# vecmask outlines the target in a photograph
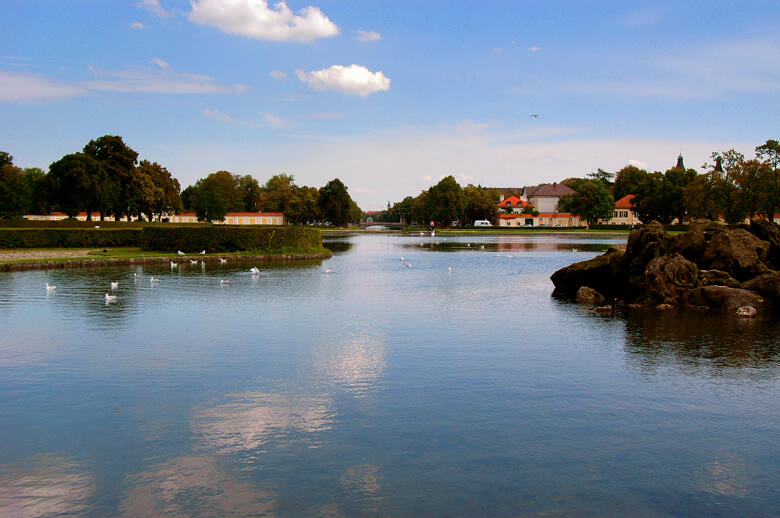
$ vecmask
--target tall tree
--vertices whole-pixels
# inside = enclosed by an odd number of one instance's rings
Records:
[[[491,221],[497,216],[498,212],[497,204],[493,199],[490,193],[486,190],[469,184],[463,191],[466,201],[465,217],[469,224],[477,220],[486,220]]]
[[[328,182],[325,186],[320,189],[319,204],[324,218],[337,226],[345,226],[350,222],[352,209],[352,200],[348,193],[345,185],[337,178]]]
[[[26,180],[26,177],[22,169],[13,165],[10,161],[0,166],[0,217],[6,218],[22,216],[29,208],[30,187]]]
[[[50,212],[50,194],[48,189],[48,185],[45,172],[39,168],[36,167],[32,168],[26,168],[23,170],[28,187],[28,205],[26,212],[30,214],[44,214]]]
[[[629,165],[616,172],[615,182],[613,188],[613,196],[616,201],[630,194],[635,194],[638,187],[647,177],[649,173],[645,170],[635,167],[637,166]]]
[[[159,221],[165,216],[178,212],[182,209],[182,203],[180,195],[180,185],[177,179],[172,177],[169,171],[164,167],[155,162],[150,162],[144,159],[137,168],[137,170],[147,175],[152,181],[155,187],[155,195],[149,208],[149,216],[156,216]]]
[[[562,196],[558,204],[558,209],[563,212],[568,212],[578,215],[590,224],[594,224],[603,219],[610,219],[614,211],[614,200],[610,191],[602,180],[589,179],[583,181],[578,188],[575,193]]]
[[[441,225],[449,226],[452,221],[459,220],[464,217],[467,202],[463,190],[454,177],[450,175],[444,178],[429,190],[428,203],[428,208],[431,219]]]
[[[765,164],[766,168],[764,190],[765,188],[765,198],[762,209],[763,214],[771,221],[780,207],[780,142],[769,139],[763,145],[756,147],[756,157]]]
[[[98,161],[112,184],[108,183],[103,184],[107,189],[111,189],[115,192],[103,192],[100,196],[100,204],[107,207],[100,207],[102,217],[104,210],[110,212],[118,218],[128,214],[136,200],[133,201],[132,182],[138,157],[138,153],[126,145],[120,136],[106,135],[87,143],[82,152]],[[137,191],[135,195],[141,195]]]
[[[286,212],[289,203],[292,198],[295,187],[294,176],[282,173],[271,177],[264,185],[261,189],[261,203],[264,211],[271,212]]]
[[[304,187],[296,187],[284,213],[286,221],[295,224],[301,224],[313,222],[321,220],[321,213],[319,205],[319,189],[312,187],[302,186]]]
[[[83,153],[68,154],[50,165],[48,175],[53,202],[72,219],[82,210],[87,212],[87,219],[91,220],[91,213],[97,211],[100,202],[99,193],[103,190],[106,179],[106,174],[100,163],[92,157]]]

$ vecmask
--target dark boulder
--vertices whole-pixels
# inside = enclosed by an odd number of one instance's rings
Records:
[[[576,296],[576,302],[579,304],[593,306],[600,306],[605,304],[606,298],[594,289],[587,286],[581,286],[578,290]]]
[[[745,306],[751,306],[760,310],[765,307],[765,302],[762,296],[753,291],[737,288],[731,288],[724,286],[704,286],[704,287],[692,289],[685,293],[681,300],[687,305],[699,307],[705,306],[715,310],[735,310],[740,307]]]
[[[714,235],[708,242],[699,264],[702,269],[715,269],[724,271],[740,281],[744,281],[767,272],[769,268],[764,264],[769,248],[769,243],[761,240],[746,230],[739,228],[725,232],[721,232]]]
[[[735,279],[726,272],[719,270],[700,270],[700,276],[703,286],[714,285],[725,286],[735,288],[740,287],[740,282]]]
[[[680,297],[689,290],[700,286],[699,270],[696,264],[677,254],[653,258],[647,266],[644,274],[648,301],[657,304],[664,304],[677,305]]]
[[[576,297],[578,290],[583,286],[589,286],[607,297],[614,297],[619,296],[625,283],[625,275],[622,262],[623,252],[616,249],[609,249],[606,253],[589,260],[576,263],[556,271],[550,278],[555,286],[553,296],[572,299]]]
[[[761,240],[769,243],[769,249],[766,262],[774,269],[780,270],[780,227],[767,219],[763,219],[752,220],[749,228],[749,232]]]
[[[728,231],[726,227],[718,223],[714,222],[706,221],[691,224],[688,230],[684,233],[677,236],[673,241],[671,247],[672,252],[678,253],[687,259],[696,263],[700,261],[702,255],[706,248],[708,239],[717,233]]]
[[[740,288],[751,290],[756,292],[768,299],[776,306],[780,305],[780,272],[771,272],[751,279],[741,284]]]

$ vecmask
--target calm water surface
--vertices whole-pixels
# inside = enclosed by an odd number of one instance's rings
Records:
[[[626,240],[542,236],[426,237],[364,235],[325,241],[337,251],[331,259],[315,263],[260,265],[261,275],[251,276],[248,264],[125,267],[0,273],[0,516],[730,516],[776,516],[780,506],[780,334],[777,323],[727,319],[712,315],[641,312],[604,316],[551,298],[550,274],[562,266],[589,258]],[[119,281],[115,302],[105,303],[110,281]]]

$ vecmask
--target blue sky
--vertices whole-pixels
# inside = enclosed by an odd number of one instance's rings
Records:
[[[338,176],[363,210],[376,210],[428,188],[450,173],[463,185],[521,186],[585,175],[600,167],[613,172],[632,162],[651,171],[669,169],[682,152],[688,167],[700,167],[712,152],[734,148],[752,157],[755,146],[780,137],[780,2],[480,1],[331,0],[272,3],[255,0],[0,0],[0,149],[14,156],[16,166],[48,168],[50,163],[105,134],[120,135],[142,158],[160,163],[179,179],[183,188],[219,169],[254,176],[262,184],[275,173],[293,174],[297,184],[319,187]]]

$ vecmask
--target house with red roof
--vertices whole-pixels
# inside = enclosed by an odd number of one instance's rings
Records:
[[[504,212],[509,213],[520,213],[524,208],[529,207],[529,208],[534,206],[527,201],[523,200],[515,194],[504,199],[498,203],[498,207]]]
[[[632,210],[631,201],[634,197],[634,194],[629,194],[616,201],[613,216],[612,218],[606,221],[601,221],[600,223],[608,225],[623,225],[630,226],[643,224]]]

